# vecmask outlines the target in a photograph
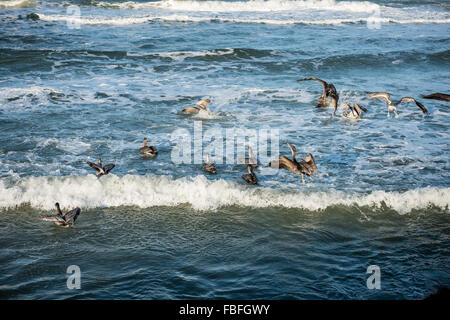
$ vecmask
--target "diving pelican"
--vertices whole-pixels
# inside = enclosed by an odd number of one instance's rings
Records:
[[[353,119],[357,119],[361,117],[362,113],[362,111],[367,112],[367,110],[366,108],[355,103],[354,102],[353,107],[347,102],[346,102],[341,106],[345,107],[344,115],[346,118]],[[347,110],[350,109],[350,111]]]
[[[428,112],[424,105],[414,99],[415,98],[409,97],[405,97],[401,98],[398,102],[393,103],[390,99],[390,94],[386,92],[373,93],[367,92],[366,92],[371,99],[380,99],[384,100],[387,104],[388,108],[388,112],[387,114],[388,118],[390,115],[390,111],[394,112],[396,118],[398,118],[397,107],[400,103],[405,102],[415,102],[417,106],[421,109],[424,114],[427,114]]]
[[[207,105],[212,102],[211,101],[210,99],[204,99],[196,103],[197,107],[188,107],[182,110],[181,112],[185,114],[197,114],[201,111],[200,110],[208,111],[208,109]]]
[[[320,79],[316,78],[304,78],[296,80],[299,82],[302,81],[308,81],[310,80],[317,81],[322,84],[323,88],[323,91],[321,95],[318,99],[319,105],[317,106],[333,106],[334,110],[333,115],[335,114],[338,106],[339,95],[335,87],[332,83],[328,83]]]
[[[298,174],[302,174],[302,183],[305,183],[304,176],[305,174],[310,177],[312,177],[314,173],[317,169],[314,158],[312,154],[308,154],[304,159],[298,162],[296,158],[296,147],[288,142],[286,142],[291,150],[292,160],[289,159],[284,156],[282,156],[277,160],[270,162],[269,166],[276,169],[281,168],[292,172]]]
[[[245,180],[248,184],[252,184],[253,185],[257,184],[257,178],[254,172],[253,171],[253,166],[250,164],[247,165],[248,172],[247,174],[243,174],[242,176],[243,180]]]
[[[70,211],[63,215],[58,202],[55,205],[57,214],[55,215],[40,216],[41,220],[54,222],[56,225],[61,226],[67,227],[74,224],[79,215],[82,209],[78,208],[78,207]]]
[[[94,163],[88,161],[87,164],[91,167],[96,170],[96,174],[97,178],[99,178],[103,175],[105,175],[109,173],[115,166],[114,164],[108,164],[103,167],[102,168],[102,163],[101,159],[98,159],[98,164],[94,164]]]
[[[154,146],[147,146],[147,138],[144,138],[143,141],[143,146],[139,149],[140,153],[144,154],[147,157],[152,157],[156,156],[158,152]]]
[[[216,168],[214,163],[210,163],[209,154],[210,153],[206,153],[206,161],[203,165],[203,170],[210,173],[215,174],[217,173]]]

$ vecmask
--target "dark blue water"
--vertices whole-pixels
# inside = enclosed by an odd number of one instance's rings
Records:
[[[449,230],[450,178],[448,102],[422,99],[422,95],[437,92],[450,93],[450,10],[446,1],[156,1],[152,2],[88,1],[16,1],[0,1],[0,298],[70,298],[174,298],[385,299],[419,299],[449,284]],[[342,106],[327,124],[332,109],[314,107],[323,87],[318,82],[295,82],[301,77],[318,77],[335,84],[342,102],[358,103],[369,109],[360,120],[345,119]],[[313,153],[319,171],[303,185],[300,175],[268,168],[267,163],[281,155],[291,156],[285,141],[295,144],[299,158]],[[400,104],[398,118],[388,116],[385,102],[369,99],[365,92],[389,91],[394,101],[408,95],[417,98],[430,111],[425,116],[414,103]],[[51,214],[56,200],[66,210],[79,206],[82,212],[73,228],[61,228],[38,219],[41,214]],[[236,159],[243,156],[248,143],[259,157],[258,186],[249,186],[240,178],[247,168]],[[110,175],[97,179],[86,162],[98,159],[117,165]],[[80,291],[66,288],[67,266],[79,265],[83,277]],[[381,290],[368,290],[366,268],[377,264],[381,271]],[[209,111],[190,117],[179,112],[205,98],[210,98]],[[143,159],[138,150],[144,136],[160,151],[155,159]],[[206,175],[200,167],[206,152],[212,153],[218,175]],[[181,140],[190,141],[187,164],[174,160]],[[272,138],[269,149],[278,152],[266,154],[260,140],[264,131]],[[212,148],[209,134],[223,137],[222,151]],[[196,150],[194,131],[201,127],[204,139]],[[241,135],[228,146],[227,131]],[[35,12],[39,19],[25,18]]]

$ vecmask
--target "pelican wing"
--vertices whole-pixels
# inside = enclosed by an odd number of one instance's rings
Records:
[[[438,93],[434,93],[429,95],[423,96],[423,98],[428,99],[433,99],[437,100],[446,101],[450,102],[450,95],[448,94]]]
[[[327,93],[327,86],[328,86],[327,82],[324,81],[320,79],[316,78],[304,78],[296,80],[297,82],[302,81],[308,81],[313,80],[311,81],[316,81],[322,84],[323,88],[323,92],[322,94],[324,97]]]
[[[72,224],[74,224],[76,220],[77,219],[79,214],[80,214],[81,210],[80,208],[76,208],[68,212],[64,215],[64,219],[67,223]]]
[[[417,106],[421,109],[424,114],[427,114],[428,112],[424,105],[423,105],[419,102],[414,99],[415,98],[409,97],[403,97],[399,102],[399,103],[406,102],[415,102]]]
[[[200,107],[205,110],[207,110],[207,104],[211,102],[210,101],[209,99],[204,99],[198,102],[197,103],[196,105]]]
[[[103,169],[105,173],[106,174],[110,172],[115,166],[114,164],[108,164],[104,166]]]
[[[87,164],[92,168],[96,170],[97,172],[102,171],[102,168],[96,164],[88,161]]]
[[[287,158],[283,156],[282,155],[279,159],[274,161],[270,162],[270,167],[276,169],[283,169],[290,170],[295,167],[297,167],[294,163],[294,162]]]
[[[390,99],[390,94],[386,92],[373,93],[367,92],[366,92],[371,99],[381,99],[385,101],[388,105],[392,103]]]
[[[44,216],[40,216],[40,219],[45,221],[56,222],[60,222],[64,223],[66,222],[62,216],[58,215],[48,215]]]
[[[364,107],[358,104],[354,103],[353,106],[355,110],[356,110],[359,115],[361,115],[361,110],[365,112],[367,112],[367,109]]]

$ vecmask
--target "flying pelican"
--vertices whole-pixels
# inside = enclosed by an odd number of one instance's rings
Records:
[[[40,216],[41,220],[54,222],[56,225],[61,226],[67,227],[74,224],[79,215],[82,209],[78,208],[78,207],[70,211],[63,215],[58,202],[55,205],[57,214],[55,215]]]
[[[322,84],[323,88],[323,91],[321,95],[318,99],[319,105],[317,106],[333,106],[334,110],[333,115],[335,114],[338,106],[339,95],[334,85],[317,78],[303,78],[297,80],[298,82],[303,81],[308,81],[310,80],[317,81]]]
[[[247,158],[238,158],[238,162],[243,163],[249,165],[250,165],[255,169],[259,168],[258,167],[257,160],[252,151],[251,147],[249,145],[248,147],[248,153],[249,157]]]
[[[214,163],[210,163],[209,154],[210,153],[206,153],[206,161],[203,165],[203,170],[210,173],[215,174],[216,174],[216,168]]]
[[[91,167],[97,171],[96,174],[97,178],[99,178],[103,175],[105,175],[109,173],[115,166],[114,164],[108,164],[103,167],[102,168],[102,163],[101,159],[98,159],[98,165],[88,161],[87,164]]]
[[[204,99],[196,103],[197,107],[188,107],[182,110],[181,112],[185,114],[196,114],[200,112],[200,110],[208,111],[207,105],[212,101],[209,99]]]
[[[367,109],[355,103],[354,102],[353,107],[347,102],[346,102],[341,106],[345,107],[344,116],[350,119],[357,119],[361,117],[362,113],[362,111],[367,112]],[[350,109],[350,112],[347,110]]]
[[[296,158],[296,147],[288,142],[286,142],[291,150],[293,160],[288,159],[284,156],[282,156],[277,160],[270,162],[269,166],[276,169],[281,168],[292,172],[298,174],[302,174],[302,183],[305,183],[304,176],[305,174],[311,177],[317,169],[314,158],[312,154],[308,154],[304,159],[298,162]]]
[[[147,157],[152,157],[156,156],[158,152],[154,146],[147,146],[147,138],[144,138],[143,141],[143,146],[139,149],[140,153],[144,154]]]
[[[366,92],[372,100],[373,99],[380,99],[384,100],[387,104],[388,108],[388,112],[387,114],[388,118],[390,115],[390,111],[394,112],[396,118],[398,118],[397,108],[398,104],[402,103],[403,102],[415,102],[417,106],[421,109],[424,114],[428,114],[428,110],[422,104],[411,97],[404,97],[397,102],[393,103],[390,99],[390,94],[386,92],[373,93],[367,92]]]
[[[257,178],[254,172],[253,171],[253,166],[250,164],[247,165],[248,172],[247,174],[243,174],[242,176],[243,180],[245,180],[248,184],[252,184],[253,185],[257,184]]]
[[[423,98],[428,99],[432,99],[446,101],[450,102],[450,95],[448,94],[438,93],[434,93],[429,95],[423,96]]]

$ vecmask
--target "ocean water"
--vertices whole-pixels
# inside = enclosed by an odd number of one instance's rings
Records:
[[[325,0],[175,1],[64,1],[0,0],[0,299],[122,299],[420,299],[450,284],[450,213],[449,102],[422,99],[422,95],[437,92],[450,93],[450,4],[446,1],[341,1]],[[250,137],[232,142],[221,154],[212,152],[219,173],[210,176],[202,171],[201,162],[210,142],[204,139],[200,152],[193,144],[187,153],[194,163],[176,163],[173,153],[181,138],[192,137],[201,125],[202,132],[246,132],[251,136],[267,130],[280,151],[267,153]],[[330,122],[331,109],[315,107],[322,88],[318,82],[295,82],[302,77],[317,77],[335,84],[342,102],[358,103],[369,109],[359,121],[344,119],[342,107]],[[282,155],[290,156],[286,140],[296,145],[298,158],[312,152],[318,166],[317,174],[303,184],[300,175],[268,168],[268,162]],[[430,114],[424,115],[412,102],[399,105],[399,118],[388,117],[385,102],[369,99],[365,92],[390,91],[394,100],[411,95],[425,105]],[[38,219],[40,215],[52,213],[57,200],[65,211],[80,206],[82,213],[73,228],[62,228]],[[240,178],[247,168],[235,160],[250,142],[259,158],[258,186],[249,186]],[[97,179],[86,162],[99,159],[117,165],[109,175]],[[210,98],[210,111],[191,117],[179,113],[203,98]],[[367,289],[368,266],[378,265],[381,275],[381,289]],[[66,287],[69,265],[80,266],[81,290]],[[157,157],[146,160],[138,153],[144,136],[160,151]],[[25,18],[35,12],[39,20]]]

